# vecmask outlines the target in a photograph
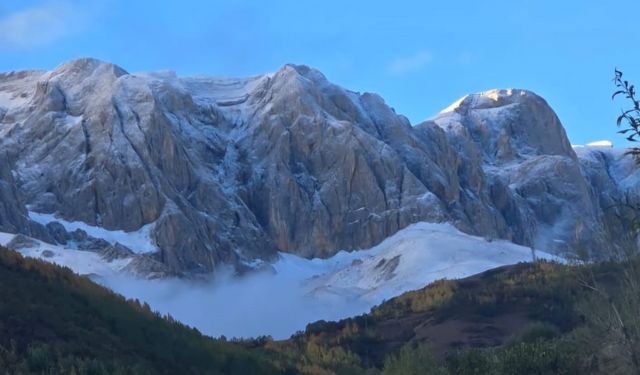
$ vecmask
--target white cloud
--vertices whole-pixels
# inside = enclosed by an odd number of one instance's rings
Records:
[[[432,57],[431,54],[425,51],[418,51],[415,55],[408,57],[397,58],[390,63],[388,67],[389,72],[396,75],[401,75],[421,70],[421,69],[432,61]]]
[[[68,1],[62,0],[52,0],[35,6],[11,13],[0,19],[0,46],[6,46],[21,49],[28,49],[48,45],[81,30],[86,23],[86,18],[81,10]]]

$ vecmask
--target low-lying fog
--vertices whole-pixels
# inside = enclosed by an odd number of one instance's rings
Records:
[[[99,279],[100,283],[129,298],[135,298],[148,302],[152,309],[171,316],[188,325],[198,328],[202,333],[213,336],[240,337],[254,337],[262,335],[269,335],[277,339],[287,338],[298,330],[303,330],[308,323],[321,319],[334,320],[366,312],[371,306],[371,302],[358,301],[345,297],[334,298],[330,301],[310,297],[298,278],[287,275],[264,272],[241,277],[232,277],[229,273],[217,276],[215,280],[207,281],[191,281],[176,279],[142,280],[122,275]]]
[[[127,297],[149,303],[152,309],[166,314],[211,336],[250,337],[269,335],[277,339],[286,338],[317,320],[335,320],[365,313],[372,307],[403,292],[420,288],[435,280],[445,278],[461,278],[499,266],[532,260],[532,250],[506,241],[481,238],[462,233],[450,224],[416,223],[398,232],[370,249],[350,252],[341,252],[328,259],[305,259],[289,254],[280,254],[280,260],[274,263],[269,271],[258,272],[235,278],[230,271],[218,270],[212,280],[163,279],[145,280],[117,270],[127,265],[128,259],[110,261],[103,259],[99,253],[65,248],[40,241],[19,249],[22,254],[68,267],[81,275],[89,275],[98,282]],[[0,244],[7,245],[13,238],[14,234],[0,233]],[[548,254],[538,251],[534,254],[539,258],[556,258]]]
[[[153,309],[171,316],[211,336],[246,337],[269,335],[277,339],[286,338],[305,327],[308,323],[320,320],[336,320],[368,312],[371,307],[406,291],[420,288],[437,279],[464,277],[500,266],[533,259],[531,249],[500,240],[491,241],[465,234],[448,224],[417,223],[406,228],[369,250],[339,253],[332,258],[307,260],[288,254],[281,254],[281,259],[273,265],[274,272],[266,271],[233,278],[230,272],[217,272],[214,281],[191,281],[179,279],[143,280],[120,274],[104,276],[96,281],[127,297],[148,302]],[[536,252],[538,258],[555,258],[547,254]]]

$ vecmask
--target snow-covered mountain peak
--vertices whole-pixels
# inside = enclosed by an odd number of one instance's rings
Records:
[[[479,93],[467,95],[454,103],[431,120],[447,131],[469,135],[475,142],[479,143],[488,161],[501,162],[510,162],[526,155],[558,155],[575,158],[570,142],[562,125],[553,110],[544,99],[530,91],[518,89],[495,89]]]
[[[436,118],[444,114],[449,114],[452,112],[463,112],[471,110],[497,108],[507,106],[516,103],[521,103],[529,100],[542,100],[542,98],[531,91],[520,89],[510,89],[493,89],[477,93],[465,95],[440,112]]]
[[[304,65],[286,64],[270,76],[272,80],[269,85],[270,93],[276,97],[289,98],[285,100],[290,100],[292,96],[296,95],[300,96],[300,100],[310,101],[319,99],[320,92],[327,89],[331,84],[322,73],[317,70]]]
[[[536,95],[532,92],[524,89],[506,88],[508,89],[494,89],[488,90],[480,94],[483,96],[489,97],[495,101],[498,101],[499,99],[506,98],[520,97],[530,95]]]
[[[294,64],[290,63],[284,65],[274,73],[272,75],[275,77],[294,77],[299,76],[315,82],[327,82],[326,77],[320,71],[316,69],[303,64]]]
[[[593,243],[600,243],[599,247],[610,246],[615,240],[603,240],[608,235],[602,225],[601,200],[619,199],[618,193],[627,185],[632,171],[625,168],[617,169],[627,162],[615,157],[585,158],[589,153],[572,147],[560,121],[550,106],[543,98],[527,90],[506,89],[488,91],[463,97],[437,116],[418,127],[438,126],[446,132],[450,143],[462,151],[465,165],[476,165],[483,170],[482,184],[492,185],[494,199],[504,193],[529,207],[521,212],[523,216],[507,216],[510,222],[517,221],[528,222],[535,217],[534,232],[524,228],[530,224],[524,224],[523,232],[516,232],[516,236],[529,236],[535,246],[560,252],[570,250],[578,232],[582,242],[591,237]],[[475,172],[469,171],[469,177],[476,177]],[[499,193],[504,185],[509,189]],[[581,154],[580,160],[576,155],[576,151]],[[618,176],[617,170],[625,170]],[[592,184],[598,186],[594,192]]]
[[[81,77],[85,77],[91,75],[98,75],[111,74],[116,78],[126,74],[128,74],[128,72],[122,68],[114,64],[93,58],[79,58],[64,63],[55,68],[51,73],[51,76],[64,75],[72,75],[76,78]]]

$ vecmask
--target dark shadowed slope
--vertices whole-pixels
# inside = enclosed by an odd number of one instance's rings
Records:
[[[70,270],[21,256],[17,253],[0,247],[0,373],[19,374],[35,373],[40,374],[275,374],[286,372],[277,368],[274,357],[259,349],[248,349],[249,343],[234,343],[208,338],[168,317],[163,318],[151,311],[148,306],[128,301],[83,277],[74,274]]]

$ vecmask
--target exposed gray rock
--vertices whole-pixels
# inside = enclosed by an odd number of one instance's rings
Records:
[[[576,147],[583,173],[602,213],[603,232],[612,240],[606,248],[616,252],[620,256],[624,246],[633,246],[640,247],[640,235],[635,239],[628,234],[633,233],[632,228],[638,217],[638,207],[640,207],[640,169],[631,156],[624,155],[624,150],[599,147]]]
[[[59,244],[66,245],[71,238],[71,236],[66,230],[62,224],[56,221],[47,224],[46,227],[49,233],[55,242]]]
[[[17,181],[8,184],[12,189],[6,194],[18,194],[32,211],[50,213],[71,221],[79,221],[113,230],[134,231],[148,223],[156,223],[154,236],[165,261],[174,269],[201,272],[211,271],[219,263],[231,263],[257,258],[272,259],[276,248],[238,197],[224,192],[216,176],[225,145],[222,131],[228,131],[230,124],[211,106],[201,107],[175,82],[165,79],[130,75],[116,66],[91,59],[81,59],[64,64],[50,72],[37,71],[0,76],[0,89],[27,99],[8,108],[2,123],[1,148],[16,155],[7,169],[16,173]],[[6,219],[6,231],[16,232],[26,225],[24,205],[5,210],[13,216]]]
[[[81,243],[87,240],[89,236],[88,235],[85,230],[79,229],[77,229],[70,233],[70,235],[72,240],[76,242]]]
[[[21,234],[17,234],[11,241],[7,243],[6,247],[13,250],[18,250],[31,248],[38,247],[39,243],[34,239]]]
[[[143,255],[134,258],[128,265],[124,267],[122,271],[132,274],[136,276],[149,279],[164,278],[178,275],[166,265],[156,260],[150,256]]]
[[[400,262],[401,255],[397,255],[388,261],[386,258],[381,259],[378,264],[376,264],[375,268],[378,273],[378,279],[387,281],[392,279],[395,275],[394,273]]]
[[[111,245],[109,242],[103,239],[90,236],[85,231],[81,229],[77,229],[70,233],[67,233],[63,226],[62,230],[69,236],[64,236],[63,232],[61,232],[59,227],[54,224],[55,231],[60,231],[59,234],[62,238],[68,238],[68,240],[73,241],[76,248],[80,250],[95,251],[99,251]],[[53,223],[48,223],[47,226],[48,227]]]
[[[103,239],[89,236],[83,241],[77,243],[77,247],[79,250],[96,251],[94,252],[100,251],[105,248],[111,246],[109,242]]]
[[[114,260],[121,259],[129,258],[134,256],[136,254],[132,250],[127,247],[116,242],[114,245],[107,246],[100,251],[101,257],[105,260],[110,262]]]
[[[469,96],[438,117],[414,127],[375,94],[350,92],[330,83],[319,71],[303,66],[288,65],[273,74],[242,79],[182,78],[166,73],[132,75],[115,65],[87,58],[66,63],[50,72],[34,71],[0,74],[0,90],[4,97],[0,127],[0,231],[26,234],[50,242],[74,241],[79,248],[98,250],[106,246],[78,230],[67,237],[55,224],[46,227],[28,220],[26,206],[31,210],[112,230],[135,231],[151,226],[151,240],[158,253],[133,269],[154,269],[162,264],[166,272],[207,273],[226,263],[241,269],[256,259],[273,260],[278,250],[309,257],[334,255],[340,249],[368,248],[408,225],[420,221],[450,221],[463,231],[491,238],[502,238],[556,252],[584,244],[593,250],[614,239],[602,225],[602,205],[620,195],[619,179],[611,180],[595,169],[582,168],[557,117],[542,98],[522,90],[496,91]]]
[[[463,154],[471,164],[480,160],[480,164],[473,172],[484,174],[484,193],[503,217],[514,235],[513,241],[555,253],[561,253],[581,247],[596,251],[611,247],[617,240],[605,227],[602,194],[614,200],[620,197],[622,190],[615,179],[604,177],[604,173],[598,174],[607,182],[598,182],[585,171],[575,153],[557,116],[542,98],[526,90],[495,90],[467,96],[431,121],[444,129],[447,133],[451,143],[465,150]],[[624,176],[634,173],[632,167]]]

